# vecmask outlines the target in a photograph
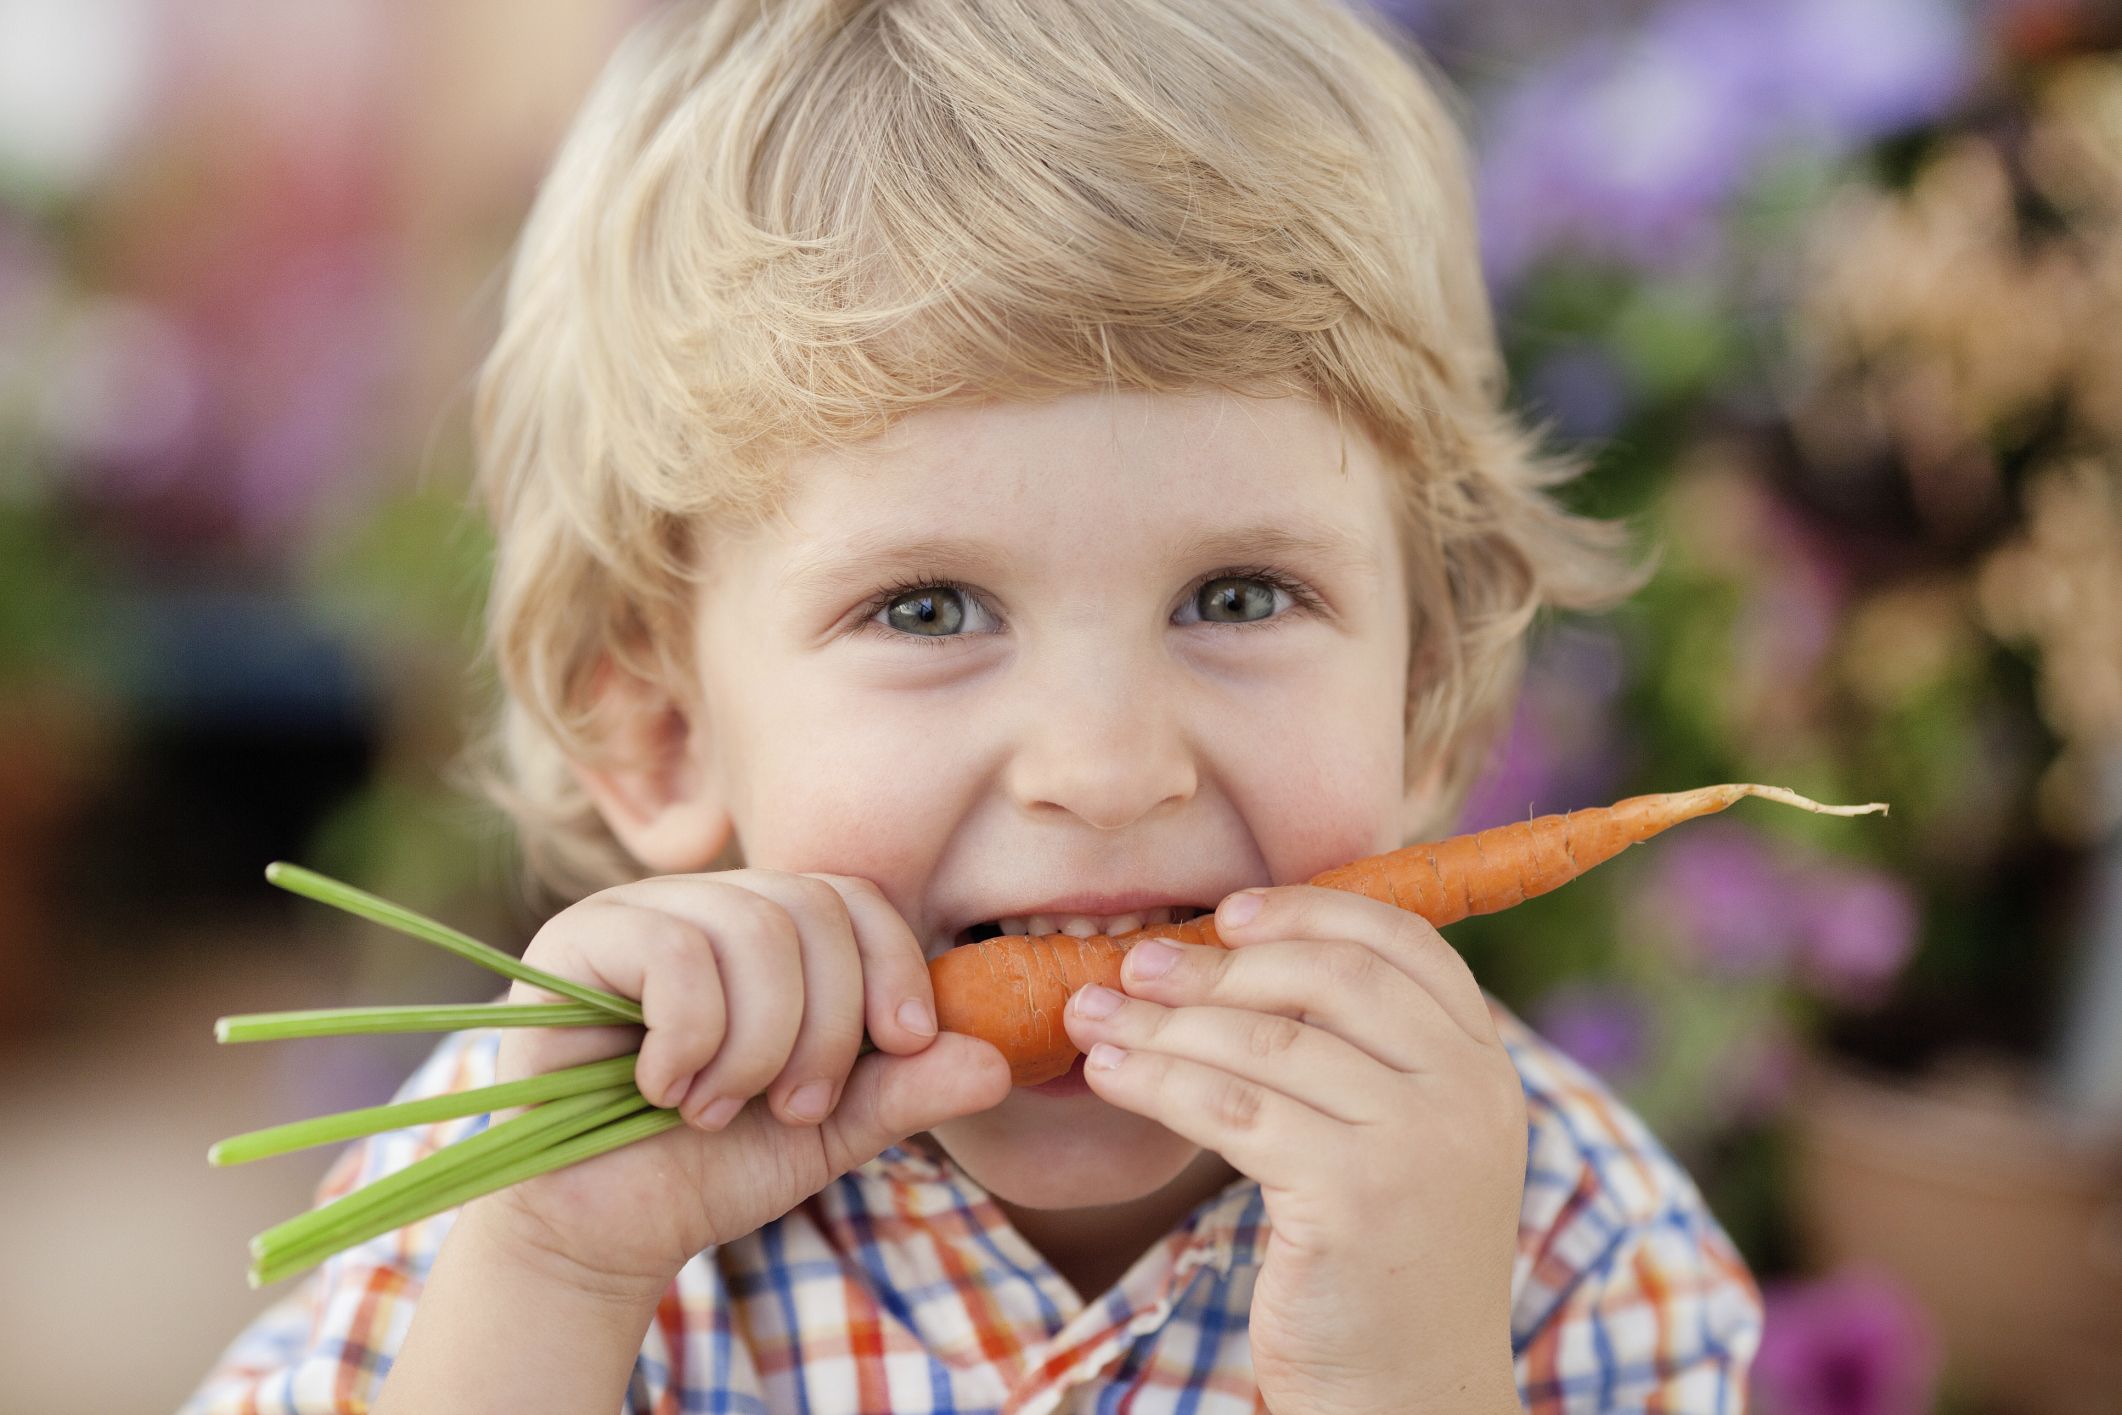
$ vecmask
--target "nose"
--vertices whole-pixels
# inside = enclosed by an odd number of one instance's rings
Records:
[[[1160,685],[1155,671],[1114,672],[1110,654],[1102,671],[1088,677],[1079,656],[1070,676],[1034,696],[1038,706],[1022,715],[1022,735],[1007,772],[1008,789],[1024,810],[1035,815],[1063,811],[1102,831],[1121,830],[1162,807],[1190,799],[1198,785],[1198,767],[1177,685]]]

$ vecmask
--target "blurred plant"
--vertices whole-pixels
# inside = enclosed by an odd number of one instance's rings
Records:
[[[1486,250],[1520,399],[1600,456],[1594,474],[1569,489],[1580,510],[1632,518],[1664,555],[1657,581],[1595,629],[1567,621],[1536,640],[1516,719],[1463,813],[1473,827],[1703,780],[1772,779],[1823,800],[1891,800],[1892,818],[1867,824],[1731,816],[1703,822],[1556,895],[1449,931],[1487,987],[1616,1089],[1688,1163],[1746,1253],[1771,1265],[1796,1258],[1775,1181],[1793,1078],[1807,1052],[1853,1048],[1873,1064],[1912,1067],[1974,1041],[2030,1054],[2046,1043],[2076,940],[2066,902],[2091,848],[2121,825],[2095,785],[2122,751],[2122,65],[2122,23],[2077,0],[1767,4],[1746,0],[1670,0],[1553,17],[1554,35],[1496,50],[1529,65],[1484,68],[1482,40],[1528,8],[1430,2],[1408,16],[1417,32],[1450,37],[1474,92]]]
[[[1775,1283],[1764,1286],[1766,1317],[1762,1344],[1753,1369],[1753,1392],[1763,1415],[1928,1415],[1935,1407],[1941,1371],[1942,1349],[1928,1314],[1887,1275],[1865,1271],[1846,1271],[1813,1281]]]
[[[1978,583],[1983,624],[2006,642],[2034,644],[2040,659],[2040,700],[2045,720],[2063,744],[2040,778],[2038,798],[2042,823],[2056,837],[2086,844],[2103,838],[2122,825],[2122,801],[2098,789],[2105,761],[2122,751],[2122,469],[2087,459],[2044,468],[2030,478],[2024,494],[2026,524],[1984,562]]]
[[[1645,1055],[1648,1021],[1641,997],[1629,989],[1611,984],[1572,983],[1555,990],[1542,999],[1533,1019],[1543,1036],[1585,1067],[1614,1080],[1626,1080]]]

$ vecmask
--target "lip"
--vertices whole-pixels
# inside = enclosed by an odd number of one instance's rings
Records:
[[[1090,1093],[1090,1088],[1084,1074],[1085,1056],[1078,1054],[1069,1070],[1060,1076],[1039,1084],[1025,1088],[1034,1093],[1055,1096],[1068,1096]]]
[[[1181,904],[1195,908],[1191,902],[1175,898],[1169,894],[1136,891],[1128,893],[1086,894],[1043,903],[1005,908],[987,917],[1000,918],[1049,914],[1109,916],[1141,911],[1170,904]]]

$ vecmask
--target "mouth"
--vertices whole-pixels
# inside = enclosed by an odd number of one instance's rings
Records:
[[[1005,936],[1038,936],[1064,933],[1075,937],[1118,936],[1143,928],[1187,922],[1214,913],[1213,904],[1171,904],[1115,916],[1051,915],[1011,916],[969,924],[932,946],[933,954]]]

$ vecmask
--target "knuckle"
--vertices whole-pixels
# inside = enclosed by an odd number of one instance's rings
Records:
[[[765,939],[792,945],[798,940],[797,928],[788,910],[776,901],[749,888],[733,887],[716,899],[712,907],[721,918],[722,937]]]
[[[712,1079],[711,1089],[717,1094],[750,1099],[767,1090],[784,1070],[786,1058],[764,1054],[757,1047],[736,1051],[725,1049],[717,1053],[706,1072]]]
[[[1257,1059],[1269,1059],[1284,1055],[1293,1050],[1301,1037],[1302,1026],[1292,1018],[1276,1015],[1266,1015],[1249,1025],[1247,1032],[1247,1049],[1250,1056]]]
[[[635,942],[659,959],[678,964],[689,963],[710,947],[706,934],[693,924],[661,911],[640,910],[629,930]]]
[[[741,886],[733,886],[724,892],[719,907],[727,910],[739,926],[748,930],[770,928],[777,922],[787,920],[786,911],[775,901],[754,889]]]
[[[837,1065],[843,1070],[851,1066],[865,1033],[864,1019],[859,1012],[843,1013],[836,1009],[831,1015],[817,1015],[806,1017],[805,1032],[796,1049],[800,1056],[822,1059],[812,1063],[814,1067],[822,1064],[827,1070]]]
[[[1378,961],[1375,954],[1368,948],[1352,941],[1330,941],[1324,947],[1321,963],[1328,982],[1337,990],[1354,992],[1375,982]]]
[[[535,931],[522,956],[526,962],[537,962],[551,957],[565,946],[564,940],[578,932],[593,933],[589,916],[595,909],[611,907],[592,905],[597,896],[591,896],[553,914]]]
[[[828,883],[828,888],[835,888],[835,893],[850,892],[862,893],[883,899],[883,891],[875,882],[865,877],[825,873],[816,873],[805,877]]]
[[[1417,954],[1433,952],[1444,945],[1442,937],[1431,924],[1420,916],[1407,910],[1395,910],[1392,925],[1391,940],[1396,946]]]
[[[840,889],[836,888],[826,877],[806,874],[792,875],[793,887],[802,907],[806,910],[826,916],[845,913],[845,899]]]
[[[1260,1088],[1252,1083],[1234,1077],[1220,1083],[1211,1104],[1211,1112],[1223,1125],[1236,1130],[1252,1130],[1259,1122],[1264,1104],[1264,1095]]]

